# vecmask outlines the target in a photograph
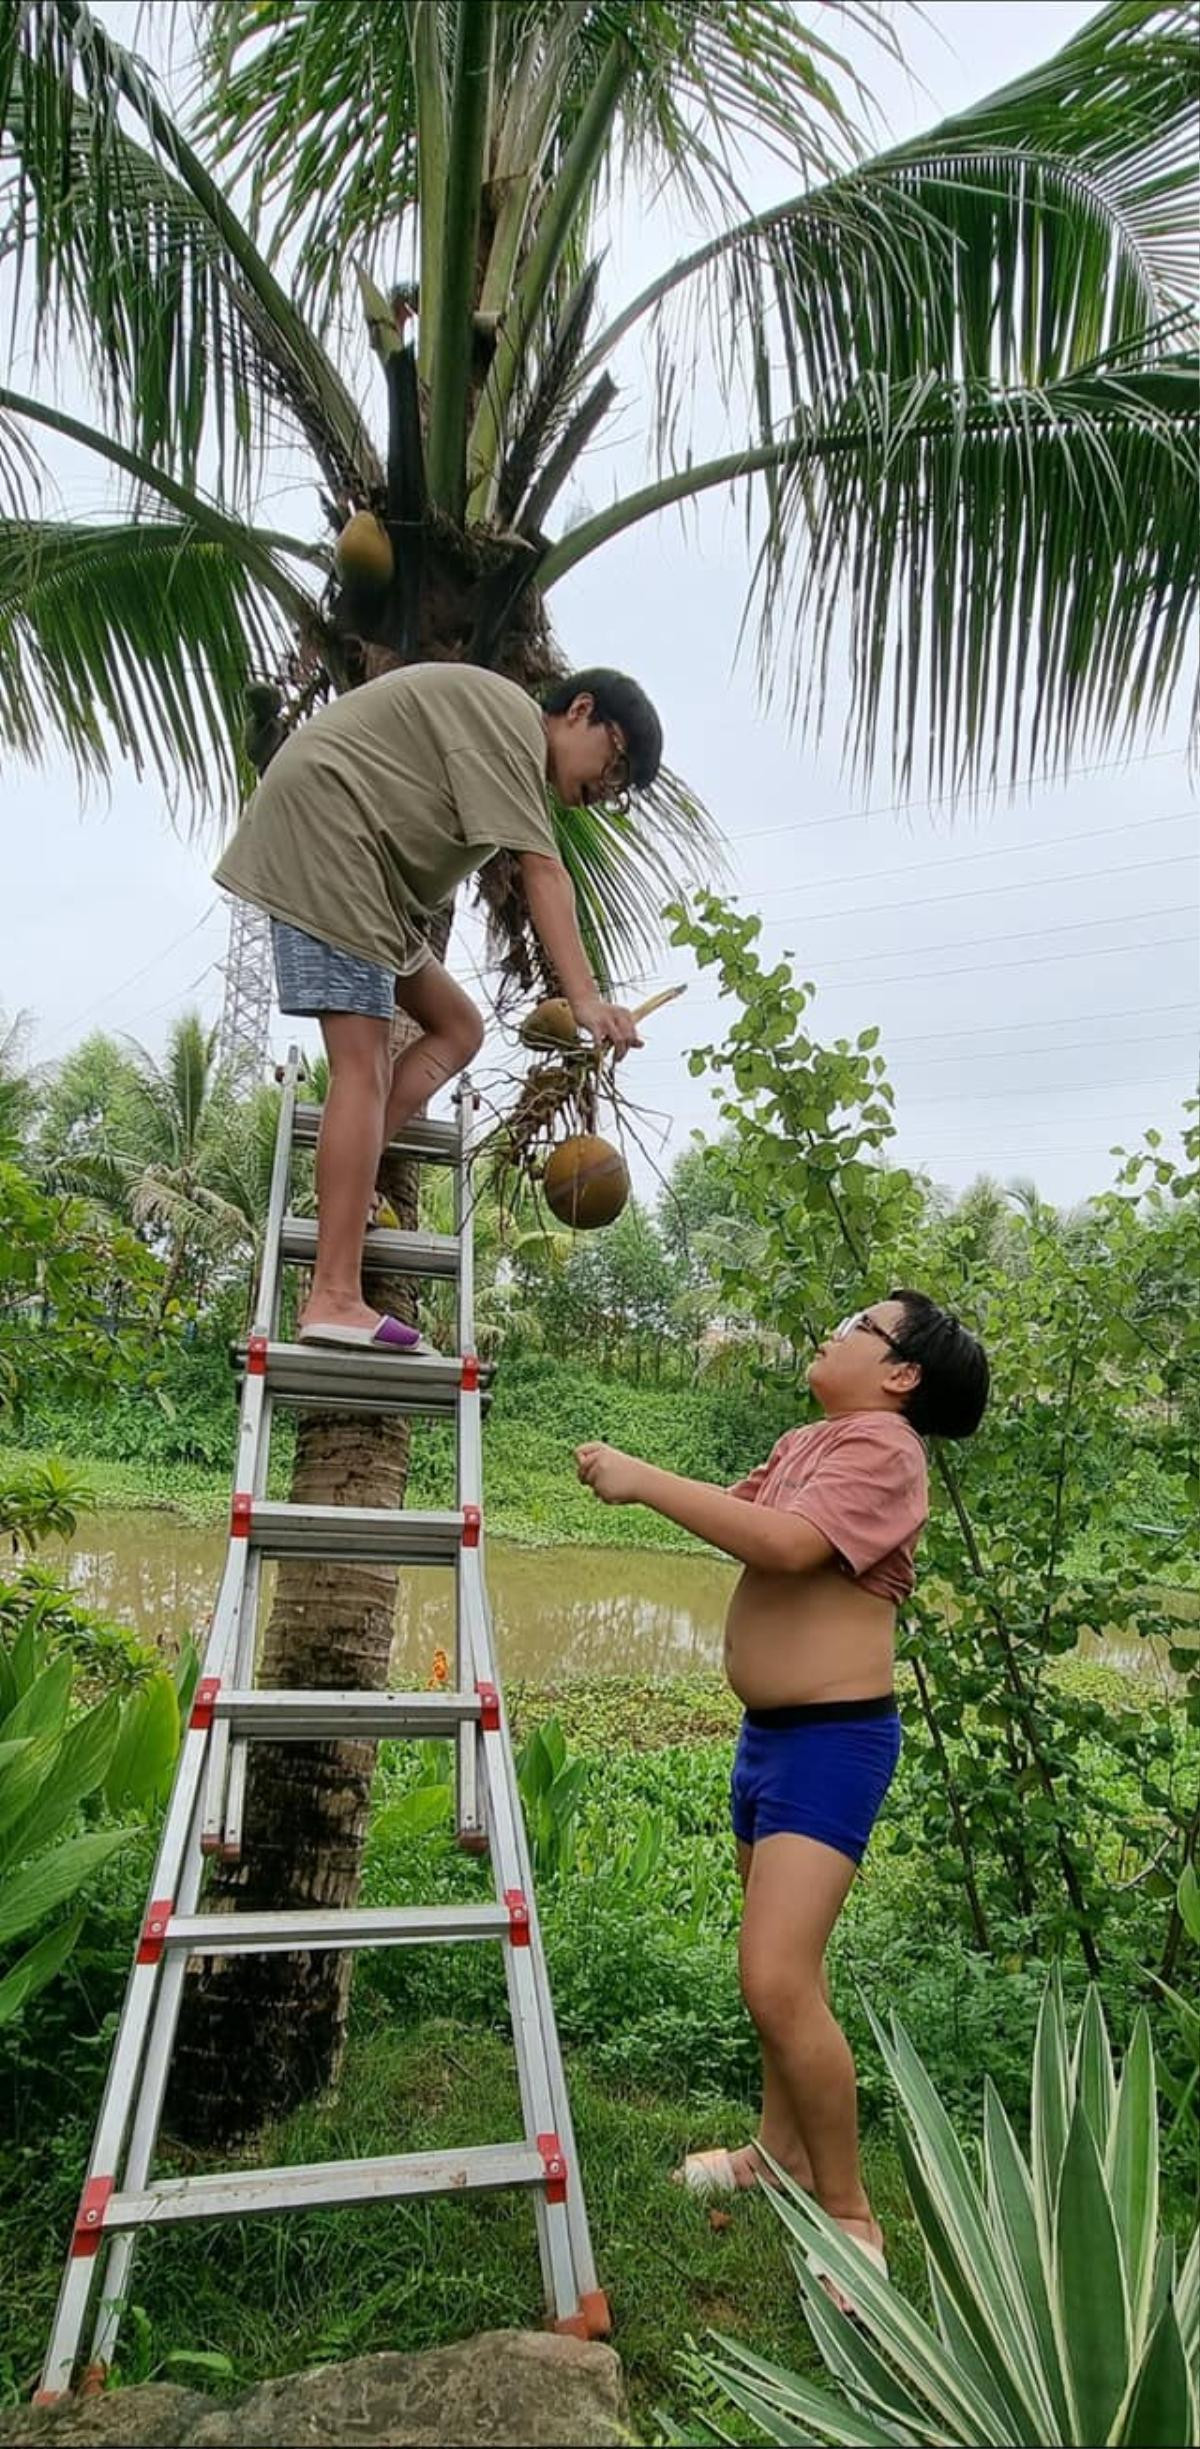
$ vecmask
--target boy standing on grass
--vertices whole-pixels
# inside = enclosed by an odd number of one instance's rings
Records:
[[[656,779],[663,745],[659,717],[637,682],[605,668],[582,671],[554,685],[538,707],[515,683],[480,667],[438,662],[395,670],[332,701],[288,738],[271,761],[214,876],[221,886],[270,914],[280,1009],[319,1020],[331,1071],[317,1151],[318,1238],[315,1270],[298,1332],[302,1342],[408,1351],[423,1348],[418,1330],[364,1302],[361,1280],[362,1243],[382,1151],[431,1096],[470,1062],[483,1040],[482,1016],[424,940],[427,920],[499,848],[517,854],[533,926],[579,1025],[619,1056],[640,1043],[631,1013],[601,998],[579,934],[572,883],[559,855],[547,798],[548,781],[566,806],[622,805]],[[393,1061],[390,1022],[398,1006],[421,1032]]]
[[[922,1292],[900,1291],[844,1319],[817,1351],[807,1377],[825,1419],[784,1435],[767,1459],[728,1492],[656,1468],[600,1443],[578,1449],[578,1475],[605,1504],[645,1504],[742,1563],[725,1630],[725,1670],[745,1709],[732,1780],[732,1816],[744,1897],[740,1947],[740,1983],[763,2048],[763,2109],[757,2142],[688,2154],[676,2180],[702,2192],[733,2192],[770,2178],[760,2144],[884,2270],[883,2240],[863,2184],[858,2148],[855,2070],[849,2046],[831,2011],[823,1957],[898,1762],[902,1739],[893,1685],[895,1610],[914,1588],[914,1548],[929,1511],[925,1436],[967,1437],[983,1417],[990,1375],[982,1345]]]

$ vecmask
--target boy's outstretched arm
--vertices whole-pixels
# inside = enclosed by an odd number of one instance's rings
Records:
[[[619,1055],[642,1044],[634,1017],[623,1007],[610,1004],[599,994],[578,929],[574,890],[568,872],[560,861],[539,852],[522,853],[520,863],[533,926],[558,976],[577,1023],[589,1030],[599,1045],[612,1045]]]
[[[599,1442],[580,1446],[576,1455],[579,1477],[605,1504],[643,1504],[744,1564],[768,1571],[807,1572],[828,1564],[837,1553],[830,1542],[800,1514],[750,1502],[711,1485],[662,1470]]]

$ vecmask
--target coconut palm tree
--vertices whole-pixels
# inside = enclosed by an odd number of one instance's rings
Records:
[[[323,696],[412,656],[472,658],[535,686],[557,662],[546,609],[554,584],[624,529],[720,487],[741,493],[753,535],[753,606],[764,676],[819,722],[834,620],[849,621],[855,745],[865,760],[886,730],[902,780],[918,753],[952,783],[1001,759],[1050,763],[1160,714],[1175,686],[1196,591],[1193,34],[1188,7],[1114,0],[1049,64],[916,141],[866,160],[852,132],[852,74],[789,0],[198,0],[196,101],[184,120],[82,0],[0,0],[0,104],[9,240],[34,345],[37,389],[0,386],[0,738],[26,754],[63,741],[86,776],[129,756],[193,809],[230,805],[245,775],[238,731],[253,681],[246,749],[259,764]],[[189,2094],[210,2133],[223,2070],[232,2069],[244,2117],[328,2076],[343,2028],[344,1964],[233,1960],[192,2031]],[[332,1745],[317,1753],[259,1751],[242,1895],[262,1905],[350,1902],[358,1876],[370,1754]],[[599,967],[609,975],[646,944],[647,915],[701,838],[696,808],[678,783],[661,793],[651,833],[615,811],[565,814],[560,834]],[[295,1684],[381,1680],[391,1640],[390,1576],[286,1570],[265,1642],[264,1673]],[[660,457],[634,491],[555,533],[562,491],[613,418],[622,342],[643,334],[656,367],[646,418]],[[683,199],[708,234],[632,299],[601,299],[600,216],[618,180]],[[310,1501],[401,1502],[407,1446],[403,1428],[311,1421],[300,1439],[295,1494]],[[50,437],[63,438],[121,481],[121,501],[102,522],[52,516],[37,488]],[[282,454],[308,477],[312,516],[284,533],[261,514]],[[506,862],[484,872],[515,975],[528,978],[528,942]],[[782,201],[770,212],[746,210],[738,177],[749,138],[778,159]],[[728,450],[693,448],[689,405],[700,390],[728,417]],[[267,2002],[257,2090],[248,2088],[244,2014]],[[89,392],[81,415],[55,405],[55,375]],[[842,12],[878,36],[885,22],[871,6]],[[368,339],[380,366],[370,405],[362,381]]]

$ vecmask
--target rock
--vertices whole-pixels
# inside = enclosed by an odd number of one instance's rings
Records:
[[[45,2449],[72,2449],[73,2444],[110,2444],[116,2449],[263,2449],[401,2449],[401,2445],[429,2444],[429,2449],[485,2449],[519,2443],[523,2449],[584,2449],[631,2440],[618,2358],[610,2348],[548,2333],[498,2330],[460,2343],[415,2354],[381,2353],[263,2383],[239,2399],[220,2400],[170,2384],[147,2384],[48,2407],[0,2411],[0,2443],[43,2444]]]

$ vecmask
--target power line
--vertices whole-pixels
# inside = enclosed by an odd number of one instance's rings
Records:
[[[1012,968],[1022,968],[1081,958],[1102,958],[1195,941],[1194,931],[1110,947],[1083,947],[1063,952],[980,963],[971,962],[955,968],[910,969],[881,978],[863,978],[829,982],[820,990],[841,993],[874,992],[880,987],[895,984],[916,984],[928,979],[940,980],[951,977]],[[718,997],[698,999],[691,1009],[715,1010],[724,998]],[[1140,919],[1175,913],[1172,904],[1169,909],[1136,914]],[[987,943],[1013,940],[1013,934],[979,940]],[[1121,923],[1113,920],[1084,922],[1088,924]],[[1052,929],[1040,932],[1057,933],[1061,930]],[[1024,937],[1025,931],[1012,931]],[[938,947],[920,947],[927,951]]]
[[[1200,1016],[1200,1006],[1189,1000],[1178,1004],[1134,1006],[1089,1013],[1070,1012],[1062,1016],[1064,1022],[1083,1024],[1093,1020],[1115,1021],[1176,1011],[1187,1012],[1193,1016],[1193,1025]],[[953,1033],[956,1046],[965,1040],[1023,1030],[1055,1026],[1055,1016],[1049,1015],[1025,1022],[1009,1022]],[[887,1053],[897,1046],[924,1044],[932,1040],[939,1045],[947,1033],[943,1030],[896,1034],[882,1032]],[[1056,1049],[1057,1041],[1051,1041],[1049,1049],[1033,1048],[998,1049],[981,1059],[1001,1060],[1007,1055]],[[670,1064],[673,1069],[679,1057],[662,1057],[645,1064],[638,1062],[638,1074]],[[961,1059],[955,1053],[924,1058],[929,1061]],[[1191,1034],[1188,1029],[1158,1033],[1162,1037]],[[1077,1042],[1103,1049],[1105,1041],[1090,1040]],[[1131,1041],[1131,1043],[1156,1043],[1154,1036]]]
[[[924,1071],[933,1065],[989,1060],[994,1062],[1081,1050],[1095,1054],[1111,1051],[1114,1047],[1124,1045],[1133,1048],[1191,1038],[1193,1032],[1187,1028],[1119,1040],[1102,1041],[1093,1038],[1069,1041],[1054,1039],[1024,1048],[1005,1048],[965,1055],[955,1051],[911,1059]],[[683,1057],[679,1055],[673,1058],[661,1058],[648,1064],[637,1063],[637,1076],[665,1069],[677,1070]],[[905,1041],[885,1040],[882,1050],[887,1056],[895,1044]]]
[[[1069,922],[1058,922],[1036,929],[1021,927],[961,942],[945,941],[913,946],[914,951],[923,954],[962,950],[967,951],[1013,940],[1029,941],[1063,933],[1080,932],[1096,927],[1120,925],[1177,914],[1180,906],[1176,901],[1144,912],[1121,911]],[[894,957],[895,945],[889,945],[869,953],[836,955],[834,966]],[[859,981],[841,981],[853,985]]]
[[[94,999],[68,1022],[52,1032],[47,1042],[51,1044],[76,1029],[81,1021],[90,1017],[92,1013],[139,981],[205,925],[219,906],[219,897],[214,897],[201,916],[140,968],[116,986]]]
[[[793,889],[799,892],[824,890],[868,881],[873,883],[893,877],[904,879],[923,872],[940,872],[985,860],[1031,856],[1081,841],[1093,841],[1133,832],[1144,832],[1155,826],[1180,823],[1200,817],[1200,809],[1189,807],[1181,811],[1126,821],[1110,827],[1087,827],[1033,842],[1006,844],[965,853],[948,860],[925,860],[887,870],[862,869],[833,877],[815,876]],[[1053,876],[1032,880],[1052,884],[1071,879]]]
[[[804,923],[821,923],[844,918],[857,918],[882,912],[893,915],[906,914],[909,907],[918,911],[963,899],[994,897],[1002,893],[1042,890],[1047,887],[1120,875],[1142,875],[1173,864],[1193,863],[1200,854],[1195,849],[1149,861],[1127,862],[1104,868],[1094,866],[1049,877],[1024,878],[1008,883],[990,882],[981,887],[963,888],[947,894],[921,895],[912,906],[890,900],[874,905],[851,903],[830,911],[804,911],[776,917],[756,908],[754,914],[762,916],[764,928],[790,925],[800,916]],[[820,883],[810,889],[821,890]]]
[[[931,808],[996,796],[998,788],[1012,795],[1046,779],[1040,772],[1032,771],[1003,785],[981,785],[965,793],[950,792],[924,799],[907,799],[879,805],[857,813],[842,812],[817,819],[800,819],[798,828],[796,823],[756,828],[736,836],[735,847],[743,841],[783,834],[808,833],[828,826],[867,822],[878,816],[887,816],[919,808]],[[1175,748],[1128,759],[1120,758],[1078,768],[1072,773],[1064,776],[1052,787],[1065,788],[1074,782],[1099,772],[1121,770],[1188,754],[1185,749]]]
[[[1103,1093],[1110,1090],[1175,1087],[1173,1075],[1150,1075],[1123,1079],[1112,1083],[1089,1083],[1078,1081],[1039,1083],[1023,1087],[995,1087],[978,1091],[945,1089],[932,1095],[911,1097],[904,1092],[899,1093],[895,1110],[896,1120],[909,1107],[933,1104],[942,1105],[958,1102],[973,1105],[979,1102],[1032,1097],[1054,1094],[1072,1095],[1084,1091]]]

